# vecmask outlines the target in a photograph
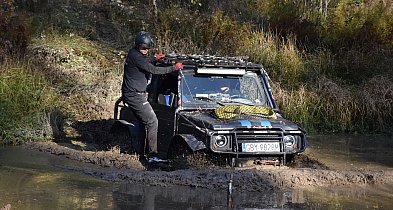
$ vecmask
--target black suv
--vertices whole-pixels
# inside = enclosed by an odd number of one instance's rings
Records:
[[[172,65],[176,62],[183,62],[184,70],[164,75],[153,75],[148,88],[149,100],[159,120],[158,141],[158,148],[161,155],[170,158],[183,157],[186,149],[188,154],[202,150],[213,156],[218,156],[233,160],[253,159],[262,163],[286,164],[294,155],[305,151],[307,143],[305,131],[295,124],[284,118],[280,112],[272,94],[271,88],[268,82],[268,75],[261,65],[251,63],[240,57],[226,57],[187,55],[166,55],[166,57],[154,65],[167,66]],[[122,124],[127,126],[132,138],[133,146],[139,150],[144,143],[143,130],[125,103],[121,105],[121,98],[115,103],[115,119]],[[122,108],[119,116],[118,111],[119,107]]]

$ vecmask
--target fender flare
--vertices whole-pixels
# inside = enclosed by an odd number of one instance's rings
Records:
[[[204,149],[206,149],[206,147],[205,143],[197,139],[194,135],[188,134],[179,134],[173,137],[172,141],[177,138],[179,138],[183,140],[193,152]]]

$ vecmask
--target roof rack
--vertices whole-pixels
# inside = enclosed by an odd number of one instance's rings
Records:
[[[167,54],[164,58],[159,61],[159,65],[168,66],[172,65],[177,62],[182,62],[185,67],[190,68],[199,68],[203,67],[208,68],[228,68],[239,69],[254,70],[258,70],[262,69],[262,66],[248,61],[248,57],[241,56],[235,57],[223,57],[219,56],[201,55],[195,55],[173,54]]]

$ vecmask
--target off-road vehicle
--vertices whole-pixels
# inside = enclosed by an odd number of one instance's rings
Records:
[[[185,68],[181,71],[163,75],[153,75],[148,88],[149,100],[159,120],[158,141],[158,149],[162,156],[180,159],[202,150],[211,157],[219,157],[229,160],[253,160],[257,163],[263,163],[286,164],[294,155],[305,151],[307,143],[305,131],[297,125],[283,117],[279,110],[268,81],[268,75],[262,66],[247,61],[241,57],[225,57],[190,55],[168,55],[154,65],[169,66],[177,62],[182,62]],[[141,153],[144,144],[143,129],[130,111],[120,98],[115,105],[115,120],[128,127],[133,145]]]

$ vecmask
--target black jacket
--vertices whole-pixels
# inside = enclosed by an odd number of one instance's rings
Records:
[[[126,97],[134,95],[137,92],[144,92],[146,91],[148,79],[149,79],[151,74],[164,74],[169,73],[175,71],[174,66],[168,67],[156,67],[150,62],[155,60],[151,58],[142,54],[134,48],[129,51],[126,59],[124,65],[124,73],[122,87],[122,95]]]

